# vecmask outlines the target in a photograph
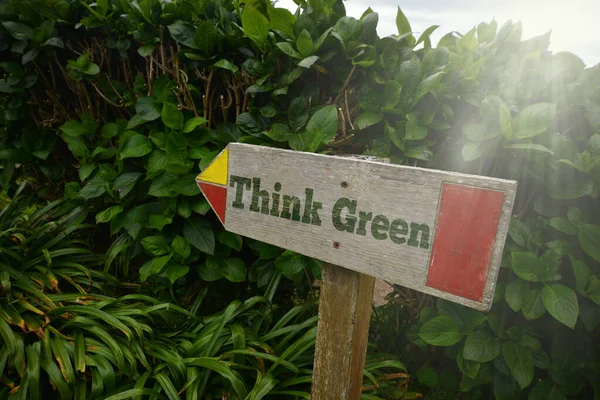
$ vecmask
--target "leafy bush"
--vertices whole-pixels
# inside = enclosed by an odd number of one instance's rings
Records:
[[[598,397],[598,325],[600,321],[600,220],[595,208],[600,182],[600,67],[587,68],[575,54],[548,52],[549,34],[522,41],[520,23],[483,23],[465,34],[447,33],[434,48],[429,37],[436,25],[414,37],[409,21],[398,9],[398,35],[377,37],[378,14],[369,9],[358,19],[346,16],[342,2],[307,1],[294,14],[264,1],[240,3],[221,0],[203,2],[147,0],[141,2],[12,0],[4,8],[0,38],[4,78],[0,83],[2,118],[0,185],[6,190],[19,181],[31,182],[42,200],[68,199],[68,204],[94,213],[98,227],[93,247],[105,254],[103,269],[134,287],[141,280],[141,292],[193,308],[193,299],[206,290],[211,301],[203,303],[203,314],[211,315],[236,300],[264,293],[286,310],[312,296],[311,281],[319,276],[320,264],[308,258],[224,232],[194,184],[194,175],[208,164],[228,142],[235,141],[334,154],[360,152],[388,158],[397,163],[458,171],[519,180],[519,189],[492,312],[484,314],[399,289],[397,295],[406,308],[390,312],[417,321],[410,329],[400,330],[391,317],[374,330],[383,339],[405,331],[423,351],[437,345],[446,348],[427,356],[401,343],[384,343],[389,349],[411,355],[414,370],[455,364],[461,376],[460,390],[497,398]],[[426,387],[450,381],[426,369],[419,380]],[[161,377],[154,385],[170,393]],[[172,374],[177,388],[187,380]]]

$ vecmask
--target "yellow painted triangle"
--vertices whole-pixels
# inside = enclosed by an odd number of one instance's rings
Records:
[[[211,163],[207,168],[198,175],[196,179],[200,181],[205,182],[213,183],[227,186],[228,170],[228,148],[227,148],[219,154]]]

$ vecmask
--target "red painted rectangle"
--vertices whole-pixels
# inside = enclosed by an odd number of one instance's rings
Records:
[[[435,234],[426,281],[426,286],[476,301],[481,301],[487,280],[488,268],[492,253],[504,199],[504,192],[492,190],[445,183],[442,187],[442,194],[438,214]]]

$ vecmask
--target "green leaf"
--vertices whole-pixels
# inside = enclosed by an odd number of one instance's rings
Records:
[[[427,135],[428,134],[428,130],[426,127],[415,124],[410,121],[409,120],[406,124],[406,134],[405,139],[408,140],[420,140],[424,139]]]
[[[209,121],[202,117],[194,117],[187,121],[184,126],[183,131],[184,133],[188,133],[193,131],[196,127],[204,124],[208,122]]]
[[[150,153],[153,149],[153,144],[146,136],[136,133],[128,138],[122,145],[119,150],[119,156],[121,160],[129,158],[136,158],[144,156]]]
[[[297,274],[304,269],[306,265],[305,261],[304,256],[290,251],[285,251],[282,255],[277,258],[274,263],[275,267],[286,277],[291,277]]]
[[[293,28],[296,21],[296,17],[288,10],[284,8],[277,8],[269,7],[268,12],[271,25],[271,29],[278,31],[291,38],[295,37]]]
[[[205,281],[210,282],[218,280],[224,277],[224,269],[222,259],[212,256],[208,256],[205,263],[198,268],[198,273],[201,278]]]
[[[38,49],[32,49],[23,55],[21,63],[24,65],[34,60],[39,54],[40,50]]]
[[[319,56],[313,55],[314,56],[310,56],[303,59],[298,63],[298,66],[301,67],[308,69],[319,59]]]
[[[196,28],[192,24],[182,21],[178,21],[168,26],[169,31],[173,39],[179,43],[191,48],[197,49],[198,47],[195,42],[195,38]]]
[[[174,174],[168,173],[163,173],[160,177],[154,180],[149,188],[148,195],[158,197],[173,197],[177,195],[176,184],[179,180],[179,176]]]
[[[139,272],[141,281],[145,282],[150,276],[158,274],[162,271],[164,267],[171,258],[171,255],[165,255],[165,256],[154,258],[147,262],[140,268]]]
[[[588,224],[581,224],[579,227],[579,240],[584,251],[590,256],[596,260],[600,262],[600,226],[596,225]]]
[[[511,373],[518,383],[521,389],[529,386],[533,379],[534,375],[534,367],[533,358],[529,350],[513,342],[508,341],[503,344],[502,351],[505,360],[510,369]]]
[[[169,263],[165,269],[165,274],[172,284],[185,275],[190,271],[188,266],[176,263]]]
[[[560,389],[550,381],[546,380],[538,383],[536,385],[530,393],[528,399],[529,400],[566,400],[567,398]]]
[[[542,290],[542,297],[544,305],[550,314],[559,321],[571,328],[574,329],[576,323],[579,315],[579,306],[575,292],[567,286],[559,284],[546,284]]]
[[[113,206],[101,212],[96,215],[96,223],[103,223],[111,221],[114,217],[121,213],[124,209],[122,206],[118,205],[119,206]]]
[[[536,103],[525,108],[513,119],[512,123],[514,138],[519,139],[527,138],[536,136],[544,132],[552,124],[556,111],[556,105],[549,103]]]
[[[193,246],[204,253],[212,255],[214,253],[215,241],[213,230],[209,223],[205,219],[195,218],[185,220],[183,231],[184,236],[189,242]]]
[[[215,67],[231,71],[233,73],[237,73],[239,70],[239,68],[231,62],[230,61],[225,59],[222,59],[213,64],[214,68]]]
[[[225,231],[219,231],[216,235],[217,240],[221,243],[237,251],[241,250],[243,242],[242,237],[238,235],[231,232]]]
[[[294,131],[297,131],[305,125],[308,120],[309,116],[309,105],[307,97],[297,97],[292,100],[289,107],[288,114],[288,119],[290,128]],[[274,131],[279,131],[289,133],[289,129],[285,125],[279,124],[273,124],[272,129]]]
[[[242,25],[245,35],[253,41],[260,49],[264,49],[269,33],[269,22],[265,16],[260,11],[255,8],[247,5],[242,12]]]
[[[338,128],[338,110],[333,104],[322,108],[313,115],[306,126],[307,131],[313,132],[318,135],[320,144],[325,144],[330,142],[336,136]]]
[[[246,278],[246,274],[247,272],[245,264],[242,260],[238,258],[231,257],[223,259],[224,270],[223,272],[226,279],[232,282],[243,282]]]
[[[162,237],[158,236],[148,236],[141,239],[141,243],[145,250],[151,254],[157,256],[165,255],[170,251],[167,244]]]
[[[155,98],[151,96],[142,97],[137,100],[135,108],[137,114],[142,118],[147,121],[152,121],[158,119],[161,115],[161,111],[160,104],[155,102]]]
[[[466,376],[472,379],[476,379],[476,378],[479,373],[481,366],[479,362],[474,361],[465,359],[463,356],[464,352],[462,348],[457,355],[457,364],[461,372]]]
[[[33,29],[26,25],[18,22],[8,21],[2,23],[7,30],[15,39],[20,40],[25,40],[32,39],[35,33]]]
[[[398,31],[398,35],[402,35],[404,34],[411,33],[412,29],[410,24],[407,18],[399,6],[398,6],[396,18],[396,26]],[[410,37],[413,39],[410,44],[414,44],[414,38]]]
[[[589,282],[586,292],[586,296],[591,300],[597,304],[600,305],[600,279],[599,279],[595,276],[591,276]]]
[[[526,293],[529,289],[529,284],[525,281],[521,279],[515,279],[506,286],[505,293],[505,298],[508,304],[512,310],[516,312],[520,311],[523,306],[524,301]]]
[[[464,359],[483,363],[491,361],[497,357],[501,349],[501,344],[499,340],[494,337],[487,331],[476,331],[468,336],[467,337],[463,352]]]
[[[420,329],[419,336],[427,343],[437,346],[450,346],[462,340],[463,336],[457,323],[451,318],[447,316],[438,316],[426,322]]]
[[[113,190],[118,191],[120,199],[121,198],[125,197],[133,188],[138,179],[142,176],[142,173],[133,172],[129,173],[126,173],[118,176],[113,185]]]
[[[572,266],[576,281],[576,289],[581,293],[585,293],[588,283],[592,274],[591,268],[583,261],[578,260],[572,256],[570,256]]]
[[[94,133],[89,131],[87,127],[82,123],[78,121],[74,120],[70,120],[61,125],[59,128],[65,134],[74,137],[82,136],[82,135]]]
[[[575,235],[580,231],[574,225],[570,223],[568,219],[564,217],[555,217],[550,219],[550,225],[559,231],[565,233],[569,235]]]
[[[522,279],[533,282],[540,282],[552,280],[555,280],[556,274],[553,270],[548,268],[535,254],[526,252],[511,252],[512,267],[514,272]]]
[[[166,152],[167,160],[168,164],[172,164],[184,166],[188,163],[188,156],[187,143],[185,138],[183,134],[179,132],[172,132],[168,135],[166,147]]]
[[[354,122],[356,126],[360,129],[365,129],[378,123],[382,121],[385,116],[381,113],[368,111],[361,114],[356,118]]]
[[[165,125],[170,128],[175,129],[182,129],[184,119],[183,114],[178,108],[176,104],[165,102],[162,109],[162,120]]]
[[[525,143],[523,144],[505,144],[503,148],[514,149],[533,151],[540,152],[551,154],[554,154],[551,150],[546,147],[542,145],[529,143]]]
[[[298,36],[296,42],[296,47],[298,51],[303,57],[307,57],[311,55],[314,49],[313,42],[312,38],[309,32],[304,28]]]
[[[196,25],[196,31],[194,37],[194,41],[198,49],[200,49],[205,55],[209,56],[213,56],[214,50],[217,44],[218,33],[217,29],[212,21],[201,20],[197,20]]]
[[[439,381],[438,380],[438,375],[436,371],[430,366],[424,366],[417,371],[417,378],[419,381],[419,383],[428,387],[432,388],[438,385]]]
[[[162,231],[163,227],[168,224],[172,223],[172,218],[171,216],[159,215],[150,215],[149,218],[149,223],[151,227],[158,230],[158,231]]]
[[[99,177],[96,177],[91,180],[79,191],[78,195],[86,200],[89,199],[98,197],[105,193],[107,189],[107,182],[103,179]]]
[[[483,149],[480,142],[467,142],[463,147],[461,153],[465,161],[472,161],[477,159],[481,157],[484,153]]]
[[[296,51],[293,47],[291,43],[285,42],[278,42],[280,43],[276,43],[276,46],[284,53],[289,56],[297,59],[301,59],[303,58],[301,54]]]
[[[526,292],[525,292],[523,305],[522,312],[525,317],[529,319],[536,319],[541,317],[545,313],[546,309],[543,302],[541,289],[537,286],[533,286]]]
[[[181,236],[177,235],[173,240],[171,244],[172,251],[177,258],[182,261],[188,258],[191,254],[191,250],[190,243]]]

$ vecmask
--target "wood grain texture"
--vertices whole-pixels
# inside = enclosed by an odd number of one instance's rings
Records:
[[[230,143],[229,150],[227,204],[225,226],[227,230],[334,264],[478,309],[486,311],[490,308],[516,190],[516,182],[492,178],[387,164],[362,160],[291,151],[237,143]],[[493,248],[490,257],[481,302],[426,286],[427,273],[435,231],[443,183],[453,184],[502,192],[504,196]],[[260,189],[267,191],[269,196],[276,192],[280,195],[279,211],[282,208],[284,195],[297,197],[302,203],[297,216],[291,206],[288,220],[272,213],[251,211],[252,195],[251,182],[242,190],[240,183],[232,182],[232,176],[260,179]],[[410,229],[411,223],[428,225],[429,233],[429,245],[423,248],[423,233],[415,246],[395,243],[390,237],[390,231],[385,232],[385,220],[380,217],[375,233],[385,234],[385,239],[374,238],[372,224],[378,214],[388,219],[388,226],[398,219],[404,220]],[[337,230],[332,219],[335,204],[341,197],[356,203],[356,218],[362,212],[371,214],[371,221],[365,224],[365,235],[357,234],[358,220],[352,232]],[[318,213],[321,223],[317,225],[295,220],[301,218],[307,188],[312,189],[312,201],[323,203]],[[476,228],[478,221],[478,215],[469,215],[461,221],[461,225]],[[346,224],[349,208],[343,208],[339,216]],[[238,194],[244,208],[232,207]],[[410,239],[410,231],[404,236],[396,234],[396,238]],[[273,209],[273,200],[266,198],[268,208]],[[396,225],[396,233],[402,232],[403,225]],[[262,207],[263,197],[256,203]]]
[[[348,269],[325,263],[323,267],[323,276],[319,307],[319,319],[316,343],[312,390],[311,400],[360,400],[367,346],[374,284],[374,278]]]

